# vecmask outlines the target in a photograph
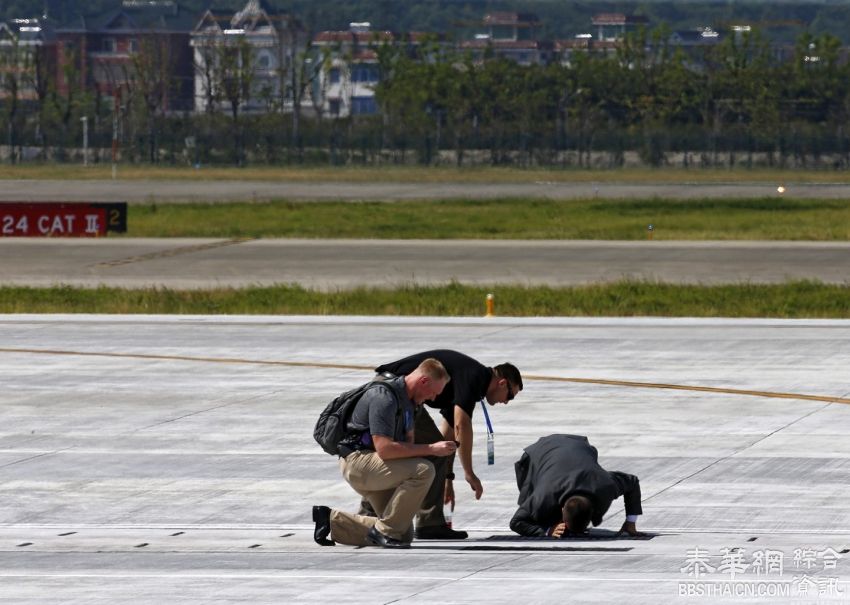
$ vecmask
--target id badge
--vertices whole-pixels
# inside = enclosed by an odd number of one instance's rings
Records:
[[[487,440],[487,455],[488,465],[494,465],[495,461],[495,456],[494,433],[488,433]]]

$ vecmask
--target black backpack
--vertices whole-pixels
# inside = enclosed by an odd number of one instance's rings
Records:
[[[348,435],[347,426],[355,406],[365,392],[374,386],[383,384],[395,396],[395,390],[385,383],[386,378],[394,377],[390,374],[364,384],[356,388],[343,393],[330,402],[320,414],[313,431],[313,437],[326,453],[336,456],[340,455],[338,448],[340,442]]]

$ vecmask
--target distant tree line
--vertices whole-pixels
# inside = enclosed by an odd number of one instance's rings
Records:
[[[799,166],[814,162],[842,168],[850,167],[850,65],[842,59],[840,40],[828,34],[800,36],[790,61],[777,61],[769,44],[756,33],[727,37],[718,45],[700,49],[698,57],[668,45],[669,31],[664,28],[626,38],[615,53],[575,52],[566,64],[523,66],[497,57],[474,57],[433,42],[412,56],[407,49],[387,45],[377,49],[381,79],[376,89],[379,115],[340,117],[321,111],[300,115],[271,103],[263,113],[239,113],[238,108],[253,91],[244,70],[218,60],[221,103],[198,114],[165,112],[160,100],[170,83],[160,49],[142,44],[134,59],[131,82],[119,108],[78,85],[73,60],[65,64],[67,88],[59,91],[36,53],[11,59],[0,70],[4,95],[0,103],[8,161],[78,159],[85,127],[90,148],[100,150],[96,161],[107,161],[114,139],[124,161],[180,164],[323,163],[331,164],[397,162],[571,166],[620,166],[636,151],[644,164],[657,166],[673,160],[688,165],[752,165]],[[302,73],[300,94],[307,93],[310,75]],[[24,87],[32,91],[26,100],[19,93]],[[25,72],[11,67],[27,64]]]
[[[830,153],[841,168],[850,165],[850,133],[846,130],[850,111],[850,65],[842,55],[840,41],[831,35],[803,35],[797,40],[791,61],[776,61],[770,45],[757,33],[726,37],[719,45],[700,49],[698,58],[668,44],[669,31],[664,28],[626,38],[615,54],[574,52],[568,65],[522,66],[499,58],[477,62],[467,56],[434,54],[431,61],[416,60],[387,47],[380,57],[385,76],[376,91],[383,112],[382,133],[389,148],[415,151],[422,162],[432,162],[438,149],[452,149],[458,165],[470,150],[488,150],[490,163],[555,164],[563,162],[565,149],[577,152],[572,163],[589,164],[591,151],[607,152],[609,166],[621,165],[625,151],[638,150],[643,163],[660,166],[671,152],[703,165],[751,163],[756,153],[769,165],[798,165]]]

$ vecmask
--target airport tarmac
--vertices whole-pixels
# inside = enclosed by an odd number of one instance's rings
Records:
[[[850,242],[649,241],[497,240],[318,240],[281,238],[250,240],[186,238],[0,238],[0,284],[44,287],[59,284],[87,287],[107,286],[129,288],[157,287],[187,289],[298,284],[307,288],[333,291],[361,286],[392,288],[413,285],[444,285],[453,281],[471,286],[492,284],[566,286],[630,279],[682,284],[719,284],[736,283],[769,284],[808,279],[837,284],[850,284]]]
[[[278,199],[305,201],[389,201],[435,199],[497,199],[525,197],[559,200],[599,198],[633,199],[654,197],[681,200],[707,198],[753,198],[787,196],[810,199],[850,199],[850,183],[783,183],[785,191],[780,195],[776,189],[780,183],[753,182],[749,183],[670,183],[587,182],[477,183],[452,182],[438,183],[394,182],[374,183],[198,180],[119,180],[91,180],[3,179],[0,200],[17,201],[126,201],[131,203],[172,202],[259,201]]]
[[[362,603],[814,603],[850,601],[850,385],[850,322],[834,320],[721,320],[675,319],[138,316],[2,315],[0,323],[0,602],[14,605],[357,602]],[[310,505],[321,504],[353,510],[359,499],[340,477],[336,462],[311,440],[317,414],[333,396],[368,379],[375,364],[436,346],[460,349],[487,363],[514,362],[525,374],[525,390],[509,405],[491,409],[496,436],[496,465],[488,466],[480,437],[473,454],[485,495],[477,502],[461,480],[454,525],[471,533],[468,541],[416,542],[408,552],[313,544]],[[594,540],[521,540],[506,528],[518,496],[512,469],[524,446],[552,432],[585,434],[599,449],[603,466],[640,476],[645,510],[637,526],[655,535],[649,540],[611,539],[623,516],[621,500],[614,503]],[[472,419],[478,435],[484,434],[481,410]]]

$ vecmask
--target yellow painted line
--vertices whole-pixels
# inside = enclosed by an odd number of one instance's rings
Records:
[[[337,369],[374,370],[373,366],[350,365],[331,363],[264,360],[253,360],[240,358],[199,357],[193,356],[144,354],[138,353],[95,352],[41,349],[12,348],[0,348],[0,353],[20,353],[65,356],[86,356],[116,358],[127,358],[151,360],[178,361],[213,363],[261,365],[293,367],[308,367]]]
[[[202,357],[175,355],[161,355],[134,353],[119,353],[20,348],[0,348],[0,353],[69,356],[81,356],[140,359],[159,361],[177,361],[211,363],[259,365],[293,367],[372,371],[375,367],[362,365],[331,363],[270,360],[255,360],[239,358]],[[846,398],[819,395],[700,386],[618,380],[538,375],[523,375],[523,380],[591,384],[620,387],[675,390],[771,398],[804,400],[833,403],[850,404],[850,399]]]
[[[730,388],[658,383],[650,383],[630,381],[564,377],[523,375],[523,380],[540,380],[561,382],[582,383],[635,388],[665,389],[738,395],[773,398],[806,400],[824,402],[850,404],[850,399],[846,398],[794,393],[736,389]]]

